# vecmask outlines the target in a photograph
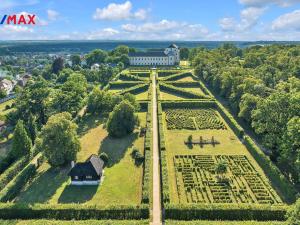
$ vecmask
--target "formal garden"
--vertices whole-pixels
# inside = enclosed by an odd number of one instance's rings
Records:
[[[173,220],[193,220],[197,219],[220,220],[285,220],[286,205],[293,197],[293,189],[286,191],[290,185],[275,168],[251,139],[245,134],[243,130],[230,114],[214,97],[201,81],[197,80],[193,75],[185,75],[186,71],[158,71],[158,82],[157,89],[161,163],[162,185],[162,197],[166,220],[171,219],[168,223],[181,224]],[[190,76],[192,80],[182,80]]]

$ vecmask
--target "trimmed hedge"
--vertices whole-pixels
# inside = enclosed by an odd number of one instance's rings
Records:
[[[3,157],[0,158],[0,174],[1,174],[11,166],[16,160],[16,159],[9,154],[7,156]]]
[[[186,221],[179,221],[169,220],[164,222],[167,225],[239,225],[242,223],[239,221],[212,221],[204,220]],[[282,221],[257,221],[251,220],[253,221],[243,221],[242,224],[245,225],[281,225],[285,224],[287,225],[287,223],[283,223]]]
[[[122,220],[131,219],[136,220],[149,218],[149,205],[138,205],[140,206],[132,205],[116,206],[112,205],[108,206],[98,205],[72,204],[38,204],[30,205],[9,203],[3,204],[3,202],[0,206],[0,219],[45,219],[68,220],[76,220],[99,219],[117,219]]]
[[[140,77],[128,74],[121,73],[119,77],[119,79],[126,81],[143,81],[147,80],[147,79]]]
[[[73,224],[80,225],[148,225],[150,221],[146,220],[81,220],[73,221],[75,220],[70,221],[60,220],[45,220],[42,219],[38,220],[0,220],[0,224],[5,225],[17,225],[15,224],[22,225],[29,225],[27,224],[34,225],[75,225]]]
[[[13,200],[19,193],[22,188],[28,181],[30,179],[36,174],[36,165],[32,164],[29,164],[21,171],[17,177],[16,177],[10,182],[8,184],[0,193],[0,200],[1,202],[5,202]]]
[[[122,95],[123,94],[129,93],[133,94],[137,94],[143,91],[144,91],[148,90],[149,84],[142,83],[144,84],[140,84],[124,90],[118,93]]]
[[[189,100],[184,100],[186,101],[166,101],[162,102],[162,109],[177,108],[194,108],[198,109],[207,108],[215,108],[216,106],[216,104],[214,100],[197,100],[193,101]]]
[[[166,84],[173,85],[175,87],[184,87],[182,88],[187,87],[198,88],[198,87],[200,88],[199,82],[197,81],[167,81],[163,82]]]
[[[272,183],[273,184],[280,189],[281,196],[285,196],[285,201],[289,203],[295,202],[296,198],[296,194],[297,192],[293,186],[285,177],[281,172],[271,161],[268,156],[265,155],[265,154],[255,143],[249,136],[245,135],[244,138],[244,143],[250,153],[264,171],[264,172],[270,179]]]
[[[244,130],[237,122],[231,114],[217,101],[216,100],[216,105],[219,112],[225,120],[229,125],[234,132],[239,138],[243,138],[244,134]]]
[[[166,81],[173,81],[183,78],[190,76],[194,78],[196,77],[190,72],[181,72],[183,73],[179,73],[168,76],[161,78],[161,80]]]
[[[265,205],[243,204],[186,204],[182,205],[167,204],[165,207],[165,219],[184,220],[195,220],[199,219],[204,220],[256,220],[260,221],[269,220],[275,220],[284,221],[285,217],[288,207],[285,205]]]
[[[29,161],[29,158],[27,157],[22,157],[22,158],[12,164],[5,172],[0,175],[0,190],[1,190],[24,168]]]
[[[183,96],[188,98],[197,99],[206,99],[211,98],[207,96],[202,94],[193,92],[187,91],[181,88],[175,87],[175,86],[164,83],[160,83],[160,89],[163,90],[172,92]]]
[[[116,81],[108,83],[110,84],[110,87],[108,88],[116,88],[114,87],[121,88],[127,88],[132,87],[138,84],[143,84],[143,81]]]
[[[162,178],[161,176],[162,184],[162,197],[164,205],[170,202],[170,193],[169,188],[168,175],[167,162],[166,155],[166,151],[160,151],[161,163],[161,172]]]
[[[150,101],[148,104],[148,110],[146,120],[147,126],[146,124],[147,129],[145,138],[144,143],[145,159],[143,175],[142,195],[142,203],[146,203],[147,204],[149,203],[150,193],[150,179],[151,161],[152,157],[151,156],[151,140],[152,134],[151,125],[152,119],[151,115],[152,115],[151,111],[152,109]]]

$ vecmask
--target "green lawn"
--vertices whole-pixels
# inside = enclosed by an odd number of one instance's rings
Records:
[[[7,114],[11,111],[14,109],[10,109],[6,110],[5,108],[7,105],[11,106],[13,104],[14,100],[15,99],[12,99],[10,100],[0,104],[0,116],[3,116]]]
[[[167,91],[160,90],[160,96],[161,100],[184,100],[187,98],[176,93],[174,93]]]
[[[148,91],[144,91],[144,92],[139,93],[135,95],[137,101],[138,100],[147,100],[148,98]]]
[[[200,130],[167,130],[165,118],[165,113],[163,113],[164,129],[166,144],[167,164],[169,179],[170,198],[172,203],[179,203],[178,193],[177,192],[176,177],[174,165],[174,156],[177,155],[245,155],[249,159],[251,163],[255,168],[261,175],[265,182],[269,183],[269,181],[262,170],[246,148],[233,132],[223,119],[219,113],[217,113],[221,119],[226,125],[227,129],[225,130],[214,130],[210,129]],[[211,145],[205,145],[201,148],[200,145],[189,146],[183,143],[189,137],[187,136],[192,135],[194,140],[199,140],[200,136],[204,139],[210,139],[212,136],[221,143],[215,146]]]
[[[38,173],[34,178],[30,184],[26,185],[15,201],[23,203],[74,203],[97,204],[139,204],[141,200],[142,175],[143,169],[142,165],[136,166],[131,156],[131,150],[134,146],[138,148],[143,152],[144,138],[139,136],[137,131],[127,137],[115,139],[109,137],[104,127],[102,120],[98,120],[92,117],[82,122],[79,129],[82,150],[78,153],[78,161],[84,161],[92,154],[99,154],[104,151],[109,157],[109,162],[104,173],[104,180],[102,184],[98,186],[69,186],[70,180],[67,175],[70,166],[60,169],[53,169],[46,162],[38,169]],[[141,121],[141,126],[145,126],[146,122],[146,112],[140,112],[138,115]]]
[[[183,88],[185,91],[192,92],[200,94],[205,95],[201,89],[200,90],[200,86],[198,87],[191,87],[193,88],[187,87]]]

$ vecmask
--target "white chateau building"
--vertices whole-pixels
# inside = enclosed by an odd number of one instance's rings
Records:
[[[151,65],[156,66],[163,65],[168,66],[175,65],[179,64],[180,60],[180,50],[174,43],[167,48],[163,51],[157,51],[139,52],[129,53],[130,66],[131,65],[136,66]]]

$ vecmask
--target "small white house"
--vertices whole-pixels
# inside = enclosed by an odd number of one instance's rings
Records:
[[[2,90],[6,91],[7,95],[10,94],[10,93],[13,89],[14,86],[12,81],[11,81],[7,79],[2,79],[0,82],[0,90]]]

